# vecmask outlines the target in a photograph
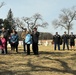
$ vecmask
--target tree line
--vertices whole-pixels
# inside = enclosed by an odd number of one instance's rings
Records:
[[[13,13],[11,9],[10,8],[7,14],[7,17],[4,19],[1,18],[0,21],[0,28],[3,26],[10,31],[13,29],[16,29],[18,31],[22,31],[26,29],[26,27],[29,31],[33,31],[32,30],[34,27],[39,28],[37,27],[47,28],[47,27],[49,24],[43,20],[42,15],[38,13],[36,13],[33,15],[29,17],[22,16],[24,17],[20,18],[17,18],[13,16]],[[71,29],[73,29],[73,25],[75,24],[73,24],[76,19],[76,6],[71,7],[73,8],[63,8],[61,11],[61,15],[60,13],[58,19],[55,19],[51,22],[55,29],[56,28],[61,27],[62,28],[66,28],[64,29],[68,31],[68,35]],[[0,8],[5,5],[5,4],[3,1],[0,5]]]
[[[53,39],[53,35],[51,33],[45,32],[40,32],[39,40],[49,40]],[[18,31],[19,39],[20,40],[22,41],[22,39],[21,35],[22,31]]]

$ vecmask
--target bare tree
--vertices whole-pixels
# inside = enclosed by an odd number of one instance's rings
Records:
[[[15,22],[15,26],[21,28],[23,30],[27,29],[25,28],[26,26],[22,20],[18,18],[14,18]]]
[[[35,27],[41,27],[45,28],[48,24],[47,22],[43,22],[42,17],[39,13],[36,13],[36,14],[29,18],[30,17],[23,17],[24,22],[27,24],[28,31],[29,30],[33,31],[31,30]]]
[[[6,3],[2,2],[1,1],[0,8],[5,5],[5,4]]]
[[[68,32],[69,35],[69,31],[73,28],[73,22],[76,18],[76,7],[72,7],[71,9],[62,9],[61,12],[62,12],[59,16],[59,18],[54,20],[52,23],[55,28],[62,27],[60,28],[65,28]]]
[[[31,23],[32,20],[30,19],[32,18],[26,17],[21,18],[23,19],[23,20],[27,25],[28,30],[30,30],[30,27],[29,27]]]

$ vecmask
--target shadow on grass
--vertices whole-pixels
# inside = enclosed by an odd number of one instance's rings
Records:
[[[10,68],[12,68],[12,66],[0,68],[0,75],[32,75],[31,72],[43,72],[44,71],[55,72],[59,73],[60,72],[64,74],[64,73],[68,73],[71,74],[76,75],[76,70],[71,69],[68,65],[68,63],[65,63],[67,62],[60,59],[57,59],[53,58],[53,59],[49,57],[47,57],[46,54],[47,55],[56,56],[54,57],[58,56],[60,57],[61,56],[66,56],[66,55],[70,53],[68,52],[53,52],[43,51],[38,52],[40,53],[40,57],[42,55],[46,55],[42,59],[48,60],[46,59],[51,60],[53,60],[59,62],[64,69],[65,70],[63,70],[56,68],[52,68],[51,66],[47,67],[44,63],[44,66],[43,66],[36,64],[32,63],[31,59],[28,58],[27,61],[28,61],[27,64],[25,64],[21,63],[16,65],[17,67],[20,66],[25,66],[26,68],[26,66],[30,68],[31,69],[27,70],[25,68],[24,72],[22,69],[19,71],[13,71],[11,70],[9,71]],[[22,55],[22,56],[26,55],[23,53],[25,52],[19,52],[18,55]],[[7,66],[7,62],[0,61],[0,64],[6,64]],[[9,56],[13,54],[14,55],[18,53],[10,53],[6,55],[10,55]],[[38,62],[39,60],[39,59],[42,60],[38,57]],[[74,57],[76,56],[74,55],[73,55]],[[33,59],[34,59],[34,58],[33,57]],[[9,62],[9,64],[10,64],[10,63]],[[51,64],[51,63],[50,62],[50,64]],[[24,54],[24,55],[23,55],[23,54]]]
[[[6,62],[0,61],[0,65],[3,64],[7,65]]]
[[[5,69],[0,71],[0,75],[32,75],[31,72],[42,72],[40,71],[44,72],[43,71],[55,72],[59,73],[59,72],[63,73],[67,73],[71,74],[76,75],[76,70],[72,70],[68,65],[67,63],[61,60],[57,59],[54,59],[46,58],[44,59],[54,60],[60,62],[62,67],[65,69],[63,70],[56,68],[51,68],[50,66],[48,67],[44,66],[46,65],[42,66],[31,63],[31,60],[29,58],[27,65],[29,68],[30,66],[30,70],[29,70],[22,71],[24,70],[17,71],[13,71],[15,72],[7,70],[4,68]],[[22,65],[22,64],[21,63],[21,65]],[[10,68],[11,68],[11,67],[10,66]],[[7,69],[8,69],[8,68],[7,67]]]
[[[69,52],[65,52],[59,51],[61,52],[54,52],[56,51],[52,52],[44,51],[40,51],[39,54],[42,55],[47,55],[56,56],[60,57],[61,56],[67,56],[65,55],[69,54]]]
[[[1,72],[0,71],[0,75],[33,75],[29,73],[24,71],[17,71],[15,72],[11,71],[5,70]]]
[[[75,75],[76,75],[76,70],[72,70],[68,65],[67,63],[59,59],[52,59],[48,57],[44,57],[44,59],[54,60],[60,62],[62,67],[65,69],[63,70],[62,70],[55,68],[51,68],[52,71],[56,72],[69,73]]]
[[[36,65],[31,63],[31,60],[29,60],[27,66],[31,67],[30,73],[32,71],[48,71],[53,72],[51,71],[56,72],[67,73],[71,74],[76,75],[76,70],[72,70],[68,65],[67,63],[61,60],[57,59],[54,59],[46,58],[44,59],[54,60],[60,62],[62,67],[64,68],[64,70],[58,69],[57,68],[45,67],[45,65],[43,66]]]

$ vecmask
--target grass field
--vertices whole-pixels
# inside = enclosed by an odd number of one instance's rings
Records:
[[[69,50],[62,51],[64,50],[58,51],[59,50],[54,51],[52,46],[46,46],[40,45],[39,48],[39,55],[33,55],[32,51],[31,50],[31,55],[27,55],[24,53],[22,48],[20,46],[19,51],[18,55],[15,51],[11,52],[9,48],[8,51],[9,49],[9,53],[6,55],[0,55],[0,75],[76,75],[76,50],[71,50],[67,51]]]

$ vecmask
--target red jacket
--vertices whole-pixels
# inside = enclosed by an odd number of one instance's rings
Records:
[[[2,45],[0,45],[0,49],[5,49],[5,45],[6,41],[5,38],[1,38],[0,41],[1,39]]]

